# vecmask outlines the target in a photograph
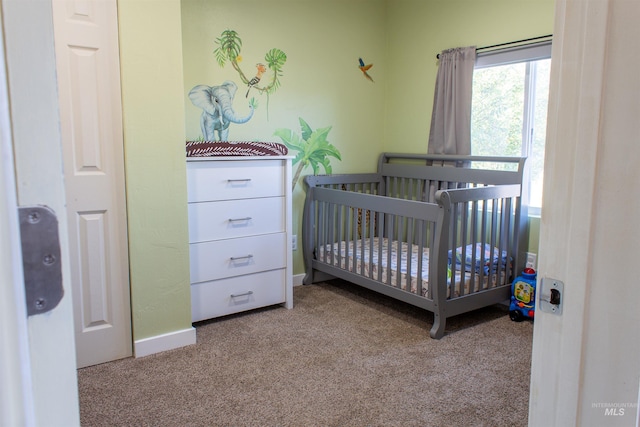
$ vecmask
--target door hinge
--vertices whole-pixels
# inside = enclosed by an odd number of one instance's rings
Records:
[[[61,254],[57,219],[54,211],[46,206],[18,207],[20,228],[27,311],[29,316],[48,312],[56,307],[61,300],[64,293],[62,281]]]

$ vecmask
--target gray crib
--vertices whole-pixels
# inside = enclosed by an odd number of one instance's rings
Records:
[[[432,338],[442,338],[447,318],[510,299],[510,282],[524,268],[528,239],[527,208],[521,195],[525,193],[526,160],[519,157],[486,157],[383,153],[379,159],[377,173],[308,176],[304,178],[306,194],[303,216],[302,245],[306,272],[303,283],[308,284],[332,278],[340,278],[435,313],[430,334]]]

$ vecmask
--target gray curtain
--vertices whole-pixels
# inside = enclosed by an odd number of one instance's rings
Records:
[[[471,113],[472,79],[476,56],[476,47],[472,46],[444,50],[439,57],[439,65],[436,82],[430,132],[428,144],[428,154],[450,154],[471,155],[470,129]]]
[[[448,154],[471,155],[471,109],[473,72],[476,56],[476,47],[472,46],[444,50],[439,56],[439,66],[437,74],[430,132],[427,150],[428,154]],[[458,183],[430,181],[426,187],[424,196],[428,202],[435,202],[435,193],[439,190],[445,188],[455,188],[459,187]],[[440,167],[469,167],[468,162],[437,162]],[[436,162],[428,162],[432,165]]]

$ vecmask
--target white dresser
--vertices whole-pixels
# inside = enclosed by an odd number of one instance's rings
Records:
[[[264,156],[259,157],[196,157],[187,159],[188,208],[192,315],[193,322],[276,304],[282,304],[287,308],[293,307],[292,271],[292,246],[291,157]]]

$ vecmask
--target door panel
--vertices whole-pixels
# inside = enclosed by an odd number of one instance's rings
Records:
[[[113,310],[108,296],[110,279],[108,269],[107,249],[105,243],[105,236],[108,230],[105,219],[105,211],[100,212],[78,212],[77,222],[80,252],[85,255],[81,257],[81,282],[85,284],[82,294],[82,326],[85,333],[89,332],[93,329],[98,329],[111,324],[112,320],[110,314]]]
[[[116,0],[77,1],[53,0],[55,43],[57,62],[67,210],[69,226],[78,368],[132,355],[124,170]]]

